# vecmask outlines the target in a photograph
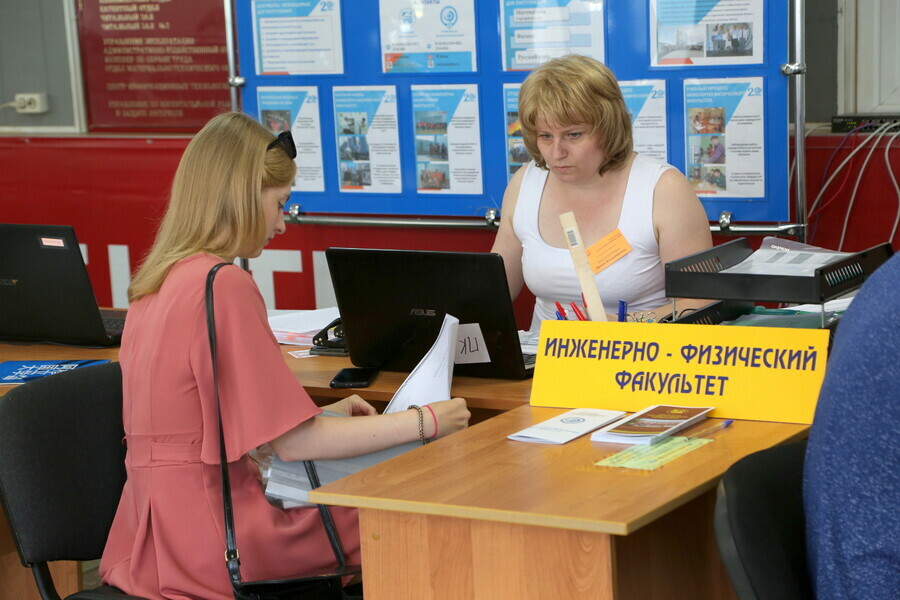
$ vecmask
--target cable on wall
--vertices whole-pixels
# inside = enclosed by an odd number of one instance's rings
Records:
[[[884,154],[884,158],[888,173],[890,177],[898,198],[898,209],[888,242],[892,244],[898,228],[898,224],[900,224],[900,187],[893,172],[889,157],[889,150],[895,139],[900,135],[900,131],[899,131],[893,135],[886,145]]]
[[[844,243],[849,222],[850,215],[855,201],[859,185],[868,163],[878,144],[885,135],[887,131],[896,127],[900,126],[898,123],[888,123],[878,128],[873,136],[872,144],[860,169],[846,210],[840,239],[837,250],[841,251]]]

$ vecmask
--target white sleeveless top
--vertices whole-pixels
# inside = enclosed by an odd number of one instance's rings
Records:
[[[660,175],[673,167],[665,163],[637,154],[632,163],[628,179],[618,227],[632,248],[630,252],[594,276],[595,281],[607,313],[616,315],[619,300],[626,300],[629,313],[656,308],[666,303],[664,287],[664,269],[659,256],[659,248],[652,222],[653,194]],[[573,319],[569,303],[576,300],[581,305],[581,290],[569,249],[552,247],[544,241],[539,232],[538,215],[543,190],[549,173],[532,162],[526,167],[513,218],[513,229],[523,248],[522,262],[525,285],[537,297],[530,331],[539,331],[541,321],[556,318],[555,301],[561,302]],[[584,240],[589,245],[597,240]]]

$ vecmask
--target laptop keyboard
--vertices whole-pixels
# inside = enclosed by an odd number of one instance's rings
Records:
[[[124,326],[125,320],[124,318],[110,318],[104,317],[102,320],[104,328],[107,332],[121,332]]]

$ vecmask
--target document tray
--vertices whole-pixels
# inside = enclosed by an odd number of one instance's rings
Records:
[[[737,238],[726,243],[669,263],[665,264],[665,288],[667,297],[696,298],[706,298],[724,300],[746,300],[758,302],[780,302],[806,304],[822,303],[859,287],[878,267],[889,259],[894,252],[888,242],[853,254],[836,262],[817,268],[811,276],[774,275],[720,272],[743,261],[753,253],[746,238]]]

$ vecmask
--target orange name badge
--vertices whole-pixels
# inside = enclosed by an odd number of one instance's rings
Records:
[[[605,236],[589,247],[586,252],[593,273],[598,273],[630,252],[632,248],[620,230],[617,228],[612,232]]]

